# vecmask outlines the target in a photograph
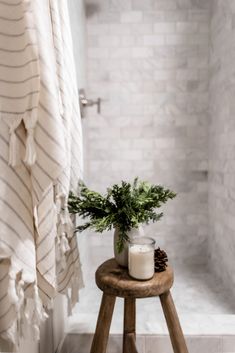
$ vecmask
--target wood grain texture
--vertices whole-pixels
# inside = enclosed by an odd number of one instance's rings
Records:
[[[168,328],[171,340],[174,353],[189,353],[186,344],[184,337],[178,317],[172,297],[170,291],[169,291],[161,295],[160,294],[160,299],[161,303],[164,313]]]
[[[123,353],[133,353],[137,352],[135,343],[136,331],[136,302],[135,298],[125,298],[124,303],[124,318],[123,339]]]
[[[103,293],[100,309],[99,313],[95,332],[91,348],[90,353],[105,353],[106,351],[108,340],[110,327],[114,308],[116,297],[108,295],[105,293]]]
[[[128,269],[124,268],[120,266],[116,263],[115,259],[110,259],[105,262],[97,269],[96,274],[96,283],[99,288],[107,294],[120,297],[129,298],[127,297],[138,298],[142,298],[149,297],[158,296],[167,291],[172,287],[173,281],[173,273],[172,269],[168,266],[164,272],[159,273],[155,273],[152,279],[144,281],[135,280],[130,277],[128,273]]]

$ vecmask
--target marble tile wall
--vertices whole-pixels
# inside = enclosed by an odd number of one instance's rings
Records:
[[[148,228],[147,233],[156,237],[158,243],[166,249],[170,257],[179,260],[184,259],[195,262],[204,262],[206,255],[206,245],[208,216],[207,212],[208,146],[208,57],[210,0],[86,0],[88,43],[88,79],[87,96],[94,99],[102,97],[101,115],[97,114],[96,107],[89,108],[84,122],[86,145],[87,182],[89,186],[102,191],[109,185],[122,179],[130,180],[137,176],[155,183],[163,184],[172,188],[178,193],[177,199],[167,205],[165,218],[157,224]]]
[[[227,0],[215,0],[212,7],[211,30],[210,61],[210,109],[209,148],[209,207],[210,213],[209,236],[209,250],[211,266],[221,280],[222,285],[225,284],[231,294],[235,295],[235,226],[235,122],[235,43],[234,39],[235,35],[235,2]]]

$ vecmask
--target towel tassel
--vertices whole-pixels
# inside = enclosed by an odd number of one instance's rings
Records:
[[[66,254],[71,250],[69,244],[68,240],[66,236],[66,233],[62,232],[61,233],[57,235],[56,252],[56,259],[57,263],[60,263],[60,265],[64,270],[66,267]]]
[[[8,165],[12,166],[13,167],[17,166],[19,163],[19,159],[17,155],[19,149],[17,145],[17,141],[16,130],[20,124],[24,116],[20,115],[7,114],[5,115],[1,115],[2,120],[4,121],[9,128],[9,135],[10,133],[9,140],[9,150]]]
[[[68,238],[71,238],[71,223],[70,225],[71,220],[69,217],[66,200],[66,195],[61,192],[57,194],[56,201],[57,214],[58,218],[58,222],[57,227],[58,225],[57,240],[57,261],[59,260],[62,267],[63,268],[67,267],[66,266],[66,255],[71,249],[69,243]]]
[[[65,232],[62,232],[60,243],[61,250],[62,254],[66,254],[70,249],[69,243]]]
[[[34,129],[32,128],[28,128],[30,129],[27,129],[26,149],[24,161],[28,166],[32,166],[35,163],[36,159],[36,150],[34,138]]]
[[[24,281],[25,280],[21,279],[18,284],[17,286],[18,298],[18,309],[20,309],[23,304],[24,300],[24,288],[23,290],[24,285]]]
[[[10,271],[9,274],[9,275],[8,294],[10,302],[15,305],[18,303],[19,298],[16,291],[16,274],[12,271]]]
[[[16,153],[17,149],[17,140],[15,132],[15,129],[11,129],[10,132],[9,150],[9,160],[8,164],[11,166],[15,167],[17,163]]]
[[[34,284],[34,311],[32,319],[32,325],[34,338],[35,340],[39,340],[40,338],[40,326],[41,322],[45,321],[48,317],[43,307],[39,296],[37,284]]]

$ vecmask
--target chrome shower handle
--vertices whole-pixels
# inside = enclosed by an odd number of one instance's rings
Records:
[[[83,118],[84,114],[84,108],[87,107],[95,105],[97,105],[97,113],[100,114],[101,112],[101,98],[97,98],[97,100],[87,99],[85,93],[84,89],[80,89],[79,92],[79,98],[81,110],[81,114]]]
[[[100,110],[101,100],[99,97],[97,100],[88,99],[84,98],[80,98],[82,99],[80,100],[83,106],[86,107],[90,106],[97,105],[97,113],[100,114],[101,108]]]

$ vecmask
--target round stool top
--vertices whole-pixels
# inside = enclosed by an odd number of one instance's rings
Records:
[[[125,297],[142,298],[149,297],[158,296],[168,291],[171,287],[173,283],[173,270],[168,266],[164,272],[155,273],[152,279],[148,280],[141,281],[131,278],[128,274],[128,269],[122,267],[118,265],[114,258],[106,261],[97,268],[96,275],[96,283],[99,288],[106,294],[113,295],[119,297]]]

